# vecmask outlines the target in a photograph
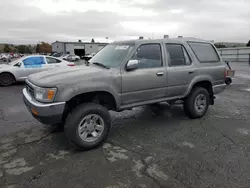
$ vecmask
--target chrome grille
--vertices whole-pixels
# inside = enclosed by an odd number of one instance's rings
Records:
[[[34,98],[34,88],[26,82],[25,86],[27,91],[30,95],[30,96]]]

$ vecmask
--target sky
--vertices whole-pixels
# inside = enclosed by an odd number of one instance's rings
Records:
[[[52,42],[57,41],[89,41],[93,38],[100,42],[132,39],[136,39],[140,36],[147,38],[162,38],[164,34],[173,37],[181,36],[188,37],[192,37],[223,42],[242,42],[247,43],[250,38],[250,0],[0,0],[0,43],[29,44],[34,44],[40,41]]]

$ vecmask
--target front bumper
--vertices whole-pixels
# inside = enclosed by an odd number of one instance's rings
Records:
[[[219,84],[221,85],[217,85],[213,86],[213,92],[215,95],[224,91],[226,87],[226,84]]]
[[[32,98],[28,93],[25,87],[23,90],[23,99],[26,106],[35,119],[44,124],[56,124],[61,122],[65,106],[65,102],[49,103],[50,104],[41,103]]]

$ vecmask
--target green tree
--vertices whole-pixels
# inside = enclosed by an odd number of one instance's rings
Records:
[[[33,46],[29,45],[27,46],[26,47],[26,52],[28,53],[32,53],[32,47]]]
[[[40,45],[38,43],[36,46],[36,53],[40,53],[39,52]]]
[[[26,50],[26,46],[24,45],[19,45],[15,48],[17,48],[18,52],[22,54],[27,53]]]
[[[7,44],[5,44],[3,50],[6,54],[7,53],[11,52],[11,49],[9,45]]]
[[[19,53],[24,54],[28,53],[32,53],[32,46],[30,45],[17,45],[16,48]]]
[[[48,43],[45,42],[41,42],[41,43],[37,45],[37,52],[40,53],[51,53],[52,51],[52,46]]]
[[[249,47],[250,47],[250,39],[246,46]]]

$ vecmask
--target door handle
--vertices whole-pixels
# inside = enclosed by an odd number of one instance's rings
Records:
[[[190,71],[187,73],[192,74],[194,73],[194,71]]]
[[[164,72],[159,72],[155,74],[158,76],[163,76],[164,74]]]

